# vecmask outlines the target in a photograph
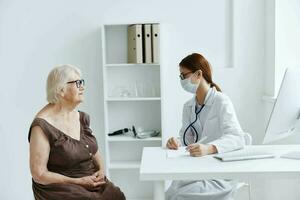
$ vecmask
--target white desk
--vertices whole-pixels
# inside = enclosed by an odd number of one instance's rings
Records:
[[[278,157],[268,159],[250,160],[230,162],[222,162],[214,158],[210,155],[203,157],[191,157],[167,158],[166,149],[158,147],[145,147],[143,151],[142,160],[140,170],[140,179],[146,181],[154,181],[154,200],[164,200],[164,180],[190,180],[213,179],[234,179],[242,181],[261,178],[288,178],[295,179],[300,178],[300,160],[296,160],[281,158],[279,156],[290,151],[300,151],[300,145],[252,145],[245,148],[254,148],[263,150],[263,151],[275,153]]]

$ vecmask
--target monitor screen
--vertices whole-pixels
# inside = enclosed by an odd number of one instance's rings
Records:
[[[287,137],[300,131],[299,128],[300,122],[299,117],[300,119],[300,69],[294,68],[288,68],[285,72],[278,95],[272,110],[266,130],[264,139],[263,143],[268,143],[282,139]]]

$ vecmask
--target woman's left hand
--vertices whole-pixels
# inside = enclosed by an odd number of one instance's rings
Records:
[[[187,151],[189,151],[191,156],[196,157],[204,156],[210,154],[216,153],[216,147],[213,145],[200,144],[194,143],[195,144],[191,144],[186,147]]]
[[[93,180],[96,182],[101,181],[105,181],[105,175],[104,171],[100,170],[99,170],[93,174],[96,178]]]

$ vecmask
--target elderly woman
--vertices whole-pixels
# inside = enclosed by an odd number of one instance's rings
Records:
[[[79,69],[70,65],[61,65],[56,67],[49,73],[47,81],[47,99],[49,103],[38,112],[31,125],[28,138],[30,143],[30,167],[32,176],[33,192],[36,200],[56,200],[60,199],[71,200],[83,200],[87,199],[100,200],[121,200],[125,199],[124,194],[106,178],[101,156],[98,150],[96,139],[93,134],[90,125],[89,115],[83,112],[75,110],[76,108],[84,99],[83,95],[84,91],[84,81],[81,77],[81,73]]]

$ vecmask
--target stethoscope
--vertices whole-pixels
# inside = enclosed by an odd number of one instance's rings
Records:
[[[204,103],[203,105],[197,113],[197,106],[195,106],[195,109],[196,119],[191,123],[189,125],[185,130],[183,134],[183,142],[185,146],[189,146],[188,145],[186,141],[186,134],[189,128],[192,128],[196,135],[196,140],[195,138],[194,143],[198,141],[199,136],[197,131],[193,125],[198,119],[198,116],[204,107],[205,105]],[[199,118],[200,120],[200,117]]]

